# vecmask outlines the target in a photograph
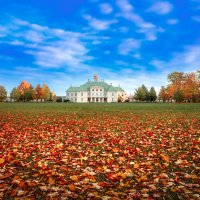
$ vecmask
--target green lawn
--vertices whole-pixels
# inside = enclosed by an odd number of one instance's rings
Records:
[[[91,112],[145,112],[196,112],[200,112],[200,104],[187,104],[165,103],[125,103],[95,104],[90,103],[92,104],[85,103],[87,104],[73,103],[0,103],[0,112],[6,111],[13,112],[19,112],[17,111],[26,112],[59,112],[63,113],[64,112],[80,112],[84,111]]]

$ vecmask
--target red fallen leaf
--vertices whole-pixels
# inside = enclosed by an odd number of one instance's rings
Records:
[[[102,187],[108,187],[113,186],[108,182],[99,182],[98,185]]]
[[[37,185],[34,181],[27,181],[27,183],[29,187],[33,187]]]

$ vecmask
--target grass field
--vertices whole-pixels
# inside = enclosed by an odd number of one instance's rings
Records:
[[[200,163],[200,104],[178,104],[150,103],[88,104],[58,103],[0,103],[0,199],[101,199],[125,199],[129,200],[134,199],[200,199]]]

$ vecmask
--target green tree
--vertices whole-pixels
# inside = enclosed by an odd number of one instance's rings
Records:
[[[173,97],[176,101],[177,102],[179,103],[183,101],[184,99],[184,93],[179,89],[177,89],[174,93]]]
[[[4,86],[0,86],[0,102],[3,102],[7,97],[7,92]]]
[[[142,101],[148,101],[149,99],[149,93],[145,85],[142,85],[142,86],[136,89],[134,94],[134,98],[137,100]]]
[[[13,99],[15,101],[19,101],[20,99],[20,95],[21,97],[20,91],[15,87],[14,87],[10,94],[11,99]]]
[[[157,98],[157,95],[155,90],[154,87],[151,87],[150,91],[149,92],[149,101],[151,102],[155,102]]]
[[[30,87],[24,90],[24,99],[25,101],[29,101],[34,100],[35,96],[35,91],[32,85],[30,85]]]

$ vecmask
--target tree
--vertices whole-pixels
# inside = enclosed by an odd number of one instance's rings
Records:
[[[142,101],[148,101],[149,99],[149,93],[145,85],[142,85],[142,86],[135,90],[134,98],[137,100]]]
[[[43,99],[43,95],[44,97],[43,93],[43,89],[40,84],[37,84],[37,85],[35,89],[35,97],[37,101]]]
[[[3,102],[7,97],[7,92],[5,88],[5,87],[0,85],[0,102]]]
[[[51,92],[50,95],[50,101],[51,101],[55,102],[57,98],[55,93],[53,92]]]
[[[18,89],[15,87],[14,87],[10,94],[11,99],[13,99],[15,101],[19,101],[20,99],[21,94],[20,93],[19,89]]]
[[[20,92],[20,100],[25,101],[26,101],[25,94],[25,90],[26,92],[26,97],[29,95],[27,93],[31,86],[31,84],[30,83],[26,81],[22,81],[18,87],[18,89]]]
[[[157,95],[155,90],[154,87],[151,87],[150,91],[149,92],[149,101],[151,102],[155,102],[157,98]]]
[[[42,88],[43,94],[43,99],[46,101],[50,101],[51,95],[51,91],[47,84],[44,84]]]
[[[32,85],[30,85],[30,87],[24,90],[24,99],[25,101],[29,101],[34,100],[35,96],[35,91]]]
[[[179,89],[177,89],[174,93],[173,97],[176,101],[177,102],[179,103],[183,101],[184,99],[184,95],[183,91],[182,91]]]
[[[123,97],[120,95],[118,95],[118,103],[122,102],[123,101]]]
[[[162,102],[167,102],[165,101],[169,100],[170,97],[168,89],[163,86],[162,86],[159,93],[159,98],[160,98],[164,101]]]

